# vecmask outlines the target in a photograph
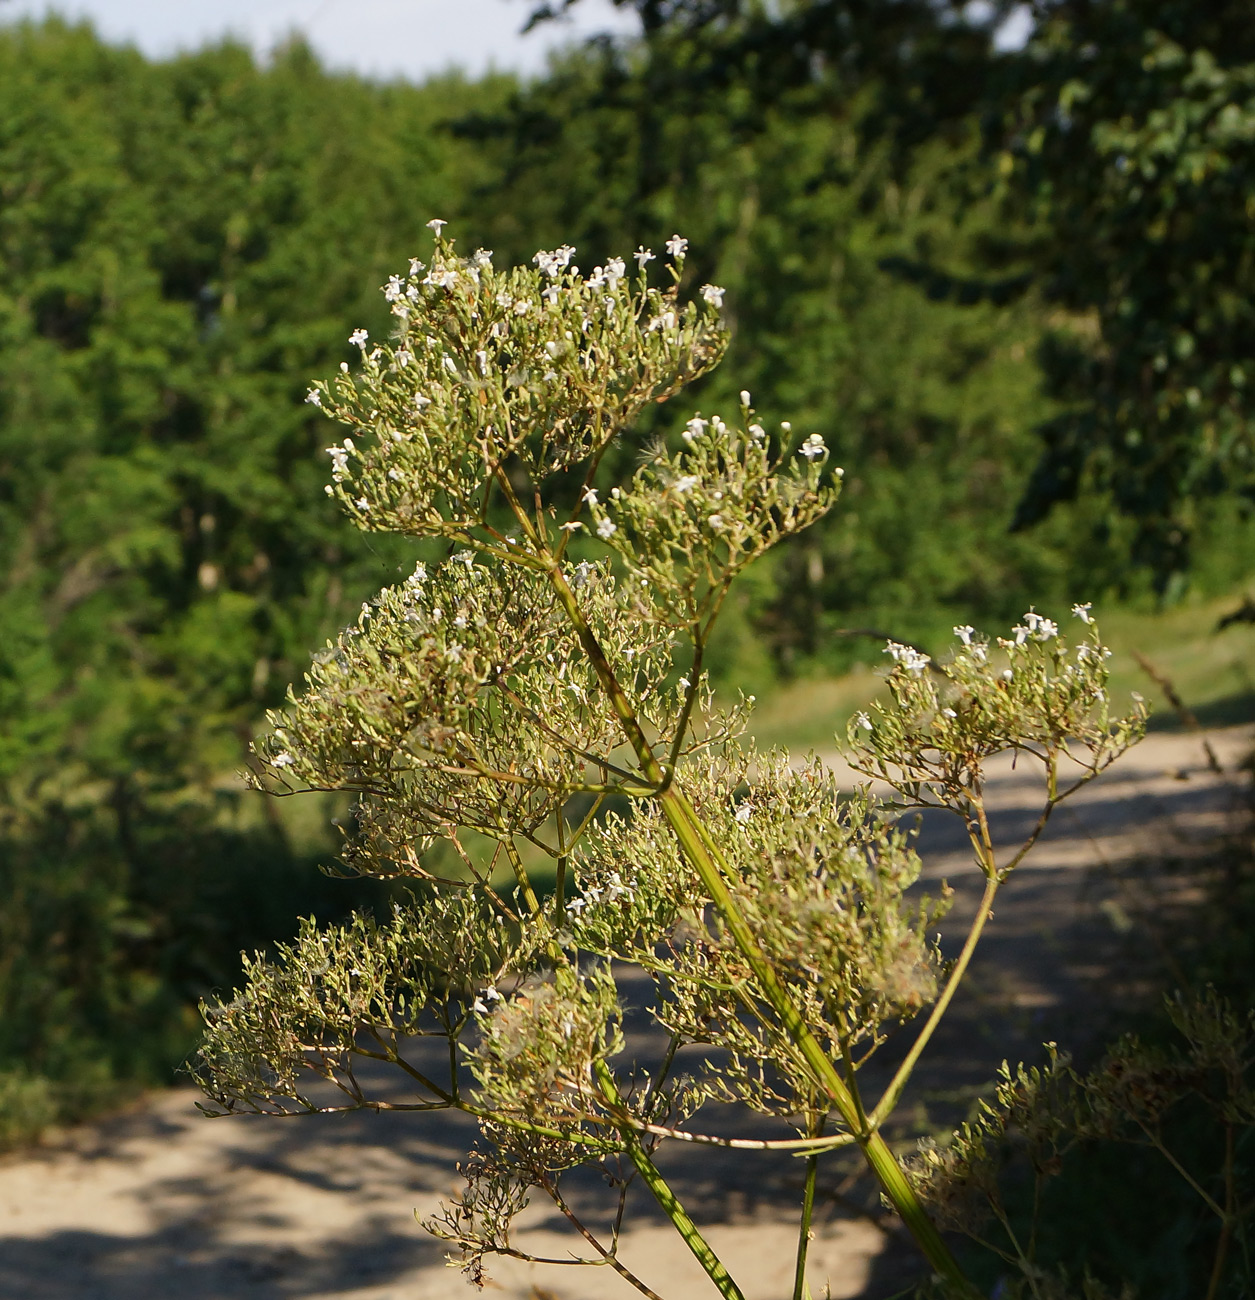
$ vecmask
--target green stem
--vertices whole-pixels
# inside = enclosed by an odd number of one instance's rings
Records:
[[[872,1127],[878,1127],[896,1107],[920,1057],[945,1013],[966,971],[986,923],[992,913],[992,906],[999,883],[996,873],[987,877],[983,897],[966,939],[964,946],[952,970],[942,993],[908,1053],[869,1118]]]
[[[629,1127],[619,1131],[637,1171],[692,1253],[725,1300],[744,1300],[743,1294],[668,1185],[645,1149],[638,1135]],[[623,1101],[608,1066],[599,1060],[593,1068],[603,1097],[613,1109],[622,1109]]]
[[[608,660],[580,608],[557,562],[549,570],[552,584],[614,708],[647,781],[659,786],[658,801],[662,812],[766,998],[823,1090],[829,1095],[898,1214],[941,1280],[958,1295],[971,1294],[972,1287],[916,1194],[880,1132],[869,1129],[854,1096],[806,1022],[736,902],[727,882],[733,873],[713,838],[685,796],[670,781],[671,773],[663,771]]]
[[[811,1233],[818,1165],[818,1155],[813,1153],[806,1159],[806,1176],[796,1258],[793,1300],[809,1300],[809,1293],[806,1283],[805,1273]],[[820,1122],[812,1126],[814,1130],[813,1136],[818,1137],[822,1127],[822,1117]]]

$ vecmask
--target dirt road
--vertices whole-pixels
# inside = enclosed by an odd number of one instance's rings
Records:
[[[0,1161],[0,1297],[22,1300],[458,1300],[474,1294],[413,1219],[457,1186],[453,1167],[473,1135],[456,1117],[358,1115],[290,1120],[205,1120],[193,1109],[197,1093],[181,1089],[149,1097],[131,1113],[63,1135],[40,1151]],[[1191,851],[1222,825],[1234,801],[1234,782],[1208,773],[1198,738],[1158,733],[1059,814],[1046,840],[1006,887],[989,936],[913,1099],[919,1109],[988,1080],[998,1061],[1074,1024],[1117,934],[1128,929],[1121,871],[1141,856]],[[751,1300],[783,1300],[790,1292],[794,1215],[802,1174],[796,1160],[729,1161],[689,1149],[674,1152],[666,1170]],[[911,1259],[898,1237],[850,1209],[837,1187],[827,1185],[811,1252],[810,1282],[817,1296],[828,1281],[834,1298],[885,1293]],[[502,1261],[493,1267],[493,1294],[508,1300],[610,1300],[639,1294],[606,1269],[585,1270]],[[715,1295],[668,1225],[648,1213],[625,1235],[624,1259],[670,1300]],[[923,836],[932,876],[947,875],[959,890],[954,926],[976,896],[974,872],[952,827],[928,825]],[[1008,840],[1033,816],[1036,788],[1030,773],[1005,765],[990,785],[996,832]],[[518,1244],[532,1253],[562,1257],[577,1244],[553,1212],[534,1204]],[[1251,744],[1250,728],[1210,733],[1213,744],[1228,769]]]

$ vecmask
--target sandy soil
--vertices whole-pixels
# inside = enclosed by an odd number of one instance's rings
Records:
[[[194,1110],[195,1092],[179,1089],[148,1097],[132,1112],[58,1136],[41,1149],[0,1162],[0,1297],[28,1300],[281,1300],[456,1300],[474,1294],[415,1220],[457,1185],[454,1167],[474,1133],[455,1117],[352,1115],[285,1120],[206,1120]],[[1004,1055],[1029,1054],[1047,1033],[1062,1038],[1085,1023],[1087,1001],[1118,943],[1138,938],[1124,892],[1139,859],[1194,852],[1231,816],[1235,785],[1208,772],[1198,738],[1158,733],[1059,814],[1046,840],[1006,887],[987,942],[911,1099],[917,1115],[945,1113],[988,1078]],[[751,1300],[782,1300],[790,1294],[794,1215],[801,1184],[800,1161],[755,1157],[735,1161],[690,1148],[672,1152],[665,1169]],[[858,1209],[842,1167],[823,1185],[809,1277],[817,1296],[827,1281],[833,1297],[888,1295],[914,1267],[910,1250],[894,1232]],[[668,1225],[644,1205],[624,1239],[623,1259],[670,1300],[715,1295]],[[513,1300],[610,1300],[639,1294],[610,1271],[501,1261],[493,1267],[492,1294]],[[948,876],[959,893],[953,933],[979,890],[956,828],[929,823],[923,831],[931,874]],[[990,787],[997,834],[1010,841],[1035,815],[1033,774],[1003,765]],[[563,1258],[580,1244],[554,1212],[534,1204],[517,1243],[533,1253]],[[1251,746],[1250,728],[1211,732],[1212,743],[1228,768]],[[581,1201],[595,1194],[592,1184],[576,1192]]]

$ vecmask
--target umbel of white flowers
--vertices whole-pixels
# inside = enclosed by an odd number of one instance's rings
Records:
[[[549,1196],[602,1264],[655,1296],[619,1255],[619,1236],[584,1223],[561,1191],[568,1169],[606,1162],[614,1187],[609,1221],[619,1224],[637,1188],[652,1196],[726,1300],[743,1294],[658,1168],[658,1146],[676,1140],[746,1153],[786,1149],[807,1157],[795,1293],[801,1296],[820,1157],[842,1145],[858,1149],[937,1274],[955,1296],[971,1291],[881,1130],[960,981],[1001,882],[1028,850],[994,844],[982,808],[983,760],[1012,748],[1043,767],[1043,817],[1135,739],[1142,714],[1112,721],[1107,707],[1105,651],[1083,605],[1084,639],[1070,649],[1053,622],[1031,610],[1011,636],[992,645],[967,627],[947,660],[892,642],[886,699],[850,724],[851,759],[894,790],[895,805],[947,807],[962,817],[988,888],[959,960],[947,970],[934,933],[948,901],[908,895],[921,871],[910,837],[866,790],[850,795],[820,761],[759,752],[741,739],[752,699],[718,706],[704,666],[708,643],[732,582],[747,564],[833,507],[842,481],[822,438],[760,423],[746,390],[735,413],[695,414],[649,451],[628,483],[605,483],[604,454],[644,411],[710,370],[726,350],[722,289],[709,284],[682,301],[687,241],[673,235],[662,263],[645,247],[581,274],[570,245],[538,253],[531,266],[498,270],[486,250],[461,258],[435,221],[435,253],[385,285],[395,329],[384,343],[353,331],[361,363],[310,389],[310,400],[348,430],[331,447],[331,493],[362,529],[399,532],[441,549],[377,596],[321,653],[257,747],[257,786],[277,793],[340,790],[355,798],[341,858],[352,872],[411,881],[415,893],[385,918],[303,928],[297,941],[247,961],[245,988],[211,1008],[198,1072],[218,1111],[296,1112],[359,1108],[460,1109],[481,1124],[464,1191],[427,1225],[455,1246],[473,1282],[491,1254],[527,1256],[512,1236],[513,1219],[534,1193]],[[893,1030],[928,1010],[914,1044],[878,1102],[860,1093],[860,1070]],[[659,1057],[625,1025],[619,981],[632,965],[648,979],[648,1008],[669,1044]],[[718,1133],[714,1101],[748,1105],[768,1130],[752,1140]],[[392,1064],[407,1091],[374,1094],[355,1068],[358,1057]],[[537,888],[537,864],[548,860],[551,894]]]

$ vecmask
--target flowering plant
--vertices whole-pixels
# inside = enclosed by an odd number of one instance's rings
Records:
[[[794,1295],[807,1295],[806,1258],[817,1167],[826,1151],[857,1147],[942,1282],[956,1295],[970,1288],[882,1129],[964,973],[997,891],[1059,802],[1110,764],[1139,734],[1144,714],[1109,715],[1104,648],[1084,606],[1082,639],[1073,648],[1037,613],[993,647],[967,627],[946,663],[892,642],[888,701],[850,724],[853,762],[894,792],[890,802],[844,790],[819,759],[758,752],[742,738],[750,700],[718,705],[702,662],[728,588],[745,565],[834,506],[841,482],[822,437],[766,431],[745,392],[734,418],[694,415],[672,449],[655,447],[629,483],[606,490],[597,477],[606,451],[651,403],[665,401],[720,361],[726,341],[717,286],[680,301],[686,241],[669,240],[665,287],[650,284],[648,249],[581,275],[569,246],[536,255],[535,267],[499,271],[486,251],[459,258],[437,221],[434,259],[388,281],[395,337],[377,344],[355,331],[362,362],[309,392],[352,435],[330,448],[333,494],[361,527],[446,542],[450,554],[380,593],[322,653],[258,747],[261,789],[351,791],[357,804],[343,859],[356,872],[415,881],[414,896],[385,919],[303,930],[275,959],[252,958],[242,992],[211,1008],[198,1073],[218,1110],[287,1113],[355,1108],[456,1109],[479,1118],[482,1135],[462,1193],[426,1226],[455,1246],[471,1280],[481,1281],[487,1255],[520,1255],[510,1224],[535,1190],[550,1196],[603,1264],[655,1296],[619,1257],[617,1225],[605,1240],[577,1218],[560,1189],[566,1171],[609,1161],[620,1223],[632,1187],[650,1192],[725,1298],[743,1294],[659,1169],[658,1150],[670,1140],[800,1154],[806,1166]],[[897,819],[902,806],[943,806],[962,817],[988,885],[960,957],[944,962],[934,932],[947,900],[912,897],[921,862]],[[983,807],[982,763],[1007,748],[1039,761],[1044,773],[1042,820],[1027,844],[995,845]],[[657,1060],[630,1053],[619,984],[630,965],[652,981],[651,1014],[669,1042]],[[864,1098],[859,1072],[894,1029],[922,1015],[923,1025],[883,1097]],[[740,1102],[771,1126],[761,1139],[727,1138],[698,1117],[718,1101]],[[391,1064],[411,1091],[403,1101],[370,1093],[353,1068],[357,1057]],[[442,1075],[418,1067],[411,1048],[427,1036],[448,1042]],[[552,893],[537,887],[539,858],[552,861]],[[695,1066],[684,1049],[697,1045],[710,1054]]]

